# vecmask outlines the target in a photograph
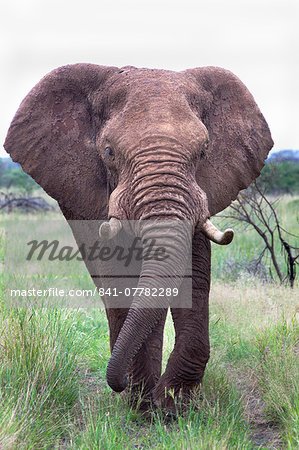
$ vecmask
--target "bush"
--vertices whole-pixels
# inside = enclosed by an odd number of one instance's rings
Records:
[[[266,164],[260,175],[259,180],[259,184],[262,186],[267,186],[267,193],[274,194],[286,193],[291,194],[295,194],[299,192],[299,162],[293,161],[282,161],[278,162],[270,162]]]
[[[14,168],[10,170],[1,170],[0,166],[0,186],[10,189],[12,186],[27,193],[32,193],[32,191],[39,187],[36,182],[19,167]]]

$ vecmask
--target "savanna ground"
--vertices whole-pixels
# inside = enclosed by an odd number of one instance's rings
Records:
[[[102,449],[148,448],[165,449],[210,449],[299,448],[298,421],[299,412],[298,389],[298,324],[295,319],[298,305],[298,279],[293,290],[265,279],[267,267],[262,267],[253,275],[251,260],[256,257],[261,246],[259,237],[249,230],[243,231],[236,225],[237,234],[233,242],[229,247],[213,246],[212,272],[213,276],[210,300],[211,357],[206,370],[201,393],[194,393],[193,400],[188,410],[175,418],[168,417],[161,411],[154,411],[146,419],[129,406],[125,395],[114,395],[106,384],[105,373],[109,355],[108,325],[103,309],[82,308],[72,309],[35,307],[31,297],[27,308],[8,308],[4,292],[5,288],[3,273],[1,280],[0,351],[0,449],[51,448]],[[298,230],[299,198],[284,197],[278,208],[284,228],[294,233]],[[171,320],[168,316],[164,341],[164,366],[174,343],[174,334]],[[2,234],[1,256],[3,257],[4,236]],[[20,220],[20,214],[15,213],[15,219]],[[285,263],[281,257],[281,267]]]

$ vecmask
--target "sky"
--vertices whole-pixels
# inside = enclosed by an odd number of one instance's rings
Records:
[[[273,150],[288,149],[299,149],[298,114],[299,80],[299,0],[123,0],[11,0],[0,4],[0,56],[1,60],[0,83],[0,134],[1,141],[0,156],[7,156],[2,146],[10,123],[21,101],[35,84],[48,72],[61,65],[84,62],[121,67],[127,65],[175,70],[212,65],[229,69],[242,80],[254,96],[270,127],[275,144]]]

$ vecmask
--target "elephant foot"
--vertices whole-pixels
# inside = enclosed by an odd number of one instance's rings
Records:
[[[146,414],[153,410],[154,407],[153,402],[152,393],[157,380],[155,380],[152,376],[147,379],[137,382],[131,381],[128,388],[129,405],[134,409],[142,414]]]
[[[176,415],[184,413],[189,406],[191,401],[194,396],[200,393],[201,387],[201,383],[197,382],[191,385],[183,382],[184,381],[174,383],[171,379],[162,376],[156,386],[153,392],[153,401],[155,406],[161,409],[168,414],[172,415]]]

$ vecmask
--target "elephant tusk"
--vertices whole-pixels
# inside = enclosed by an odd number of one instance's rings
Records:
[[[107,240],[111,239],[117,235],[122,228],[122,224],[120,220],[116,218],[112,217],[113,218],[110,218],[109,222],[103,222],[100,227],[99,230],[99,234],[100,238]]]
[[[232,242],[234,235],[234,231],[231,229],[227,229],[223,232],[222,232],[215,227],[209,219],[208,219],[203,223],[202,227],[202,231],[208,239],[220,245],[226,245]]]

